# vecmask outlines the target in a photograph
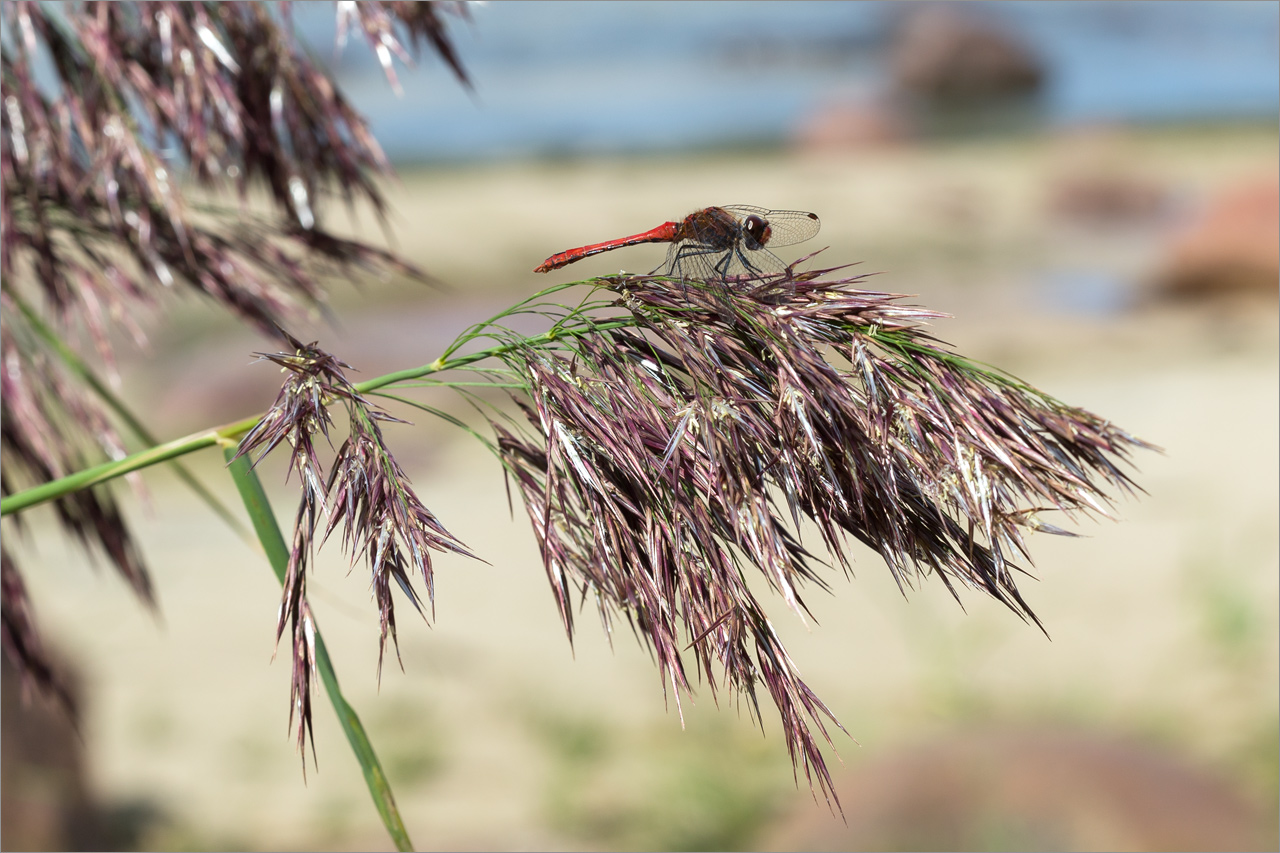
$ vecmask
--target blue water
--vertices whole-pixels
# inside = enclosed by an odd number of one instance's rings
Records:
[[[398,69],[406,93],[393,95],[369,49],[350,42],[333,67],[393,159],[416,160],[675,150],[696,146],[783,142],[805,116],[832,102],[869,96],[886,88],[883,45],[903,6],[895,3],[794,2],[499,2],[470,5],[473,21],[452,23],[453,38],[476,87],[473,93],[464,92],[437,58],[426,53],[417,69]],[[1280,117],[1280,2],[998,2],[967,5],[1025,40],[1049,69],[1038,112],[1049,125],[1105,121],[1206,121]],[[331,4],[298,4],[298,23],[319,57],[334,59]]]

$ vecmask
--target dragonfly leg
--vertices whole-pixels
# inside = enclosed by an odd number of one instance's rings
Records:
[[[684,266],[696,267],[696,259],[715,254],[717,250],[698,244],[687,244],[680,247],[673,257],[669,266],[668,271],[673,274],[679,274],[683,278],[694,278],[689,274],[696,271],[696,269],[683,270]]]

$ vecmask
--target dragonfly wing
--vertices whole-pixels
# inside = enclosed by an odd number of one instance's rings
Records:
[[[668,274],[691,280],[707,282],[720,282],[741,277],[754,278],[783,272],[786,266],[777,256],[765,249],[747,250],[740,246],[736,246],[727,251],[694,243],[683,243],[674,246],[667,268]]]
[[[785,264],[775,255],[766,248],[761,248],[754,250],[746,250],[741,247],[736,247],[727,260],[725,275],[736,276],[758,277],[779,274],[785,271]]]
[[[735,216],[740,222],[748,216],[755,215],[767,218],[774,211],[760,207],[749,205],[727,205],[722,208]]]
[[[803,242],[815,236],[820,228],[820,221],[816,214],[804,211],[786,210],[774,210],[748,205],[727,205],[722,208],[729,212],[741,223],[749,216],[754,215],[768,221],[771,231],[768,242],[769,246],[785,246]]]
[[[803,211],[789,211],[773,210],[764,214],[770,225],[771,235],[768,241],[768,246],[787,246],[803,242],[815,236],[820,229],[820,221],[816,214]]]
[[[669,275],[694,280],[705,281],[716,277],[715,264],[722,252],[710,248],[705,244],[693,241],[684,241],[672,245],[664,271]]]

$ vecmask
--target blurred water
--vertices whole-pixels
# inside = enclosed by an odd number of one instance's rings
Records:
[[[885,89],[885,43],[906,7],[895,3],[797,2],[523,2],[470,5],[473,22],[451,21],[452,34],[476,88],[472,95],[461,89],[434,56],[426,56],[417,70],[400,69],[404,97],[392,93],[369,49],[350,45],[338,56],[333,49],[333,8],[328,4],[299,4],[297,23],[319,57],[336,61],[335,73],[372,122],[374,131],[392,157],[411,160],[670,150],[709,145],[771,144],[785,140],[802,117],[836,100],[863,98]],[[1042,118],[1054,125],[1106,121],[1169,121],[1271,118],[1280,112],[1280,2],[985,2],[965,5],[1024,39],[1047,65],[1048,81],[1039,105]]]

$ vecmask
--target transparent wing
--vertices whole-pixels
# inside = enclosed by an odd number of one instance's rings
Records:
[[[779,258],[766,249],[748,250],[739,244],[726,251],[691,242],[674,244],[669,251],[667,261],[660,270],[664,274],[703,282],[720,281],[742,277],[754,278],[782,273],[786,266]]]
[[[740,222],[750,215],[756,215],[768,221],[771,231],[771,236],[767,244],[772,247],[787,246],[806,241],[816,235],[820,229],[820,221],[817,215],[809,212],[789,210],[771,210],[749,205],[728,205],[723,208],[734,215]]]

